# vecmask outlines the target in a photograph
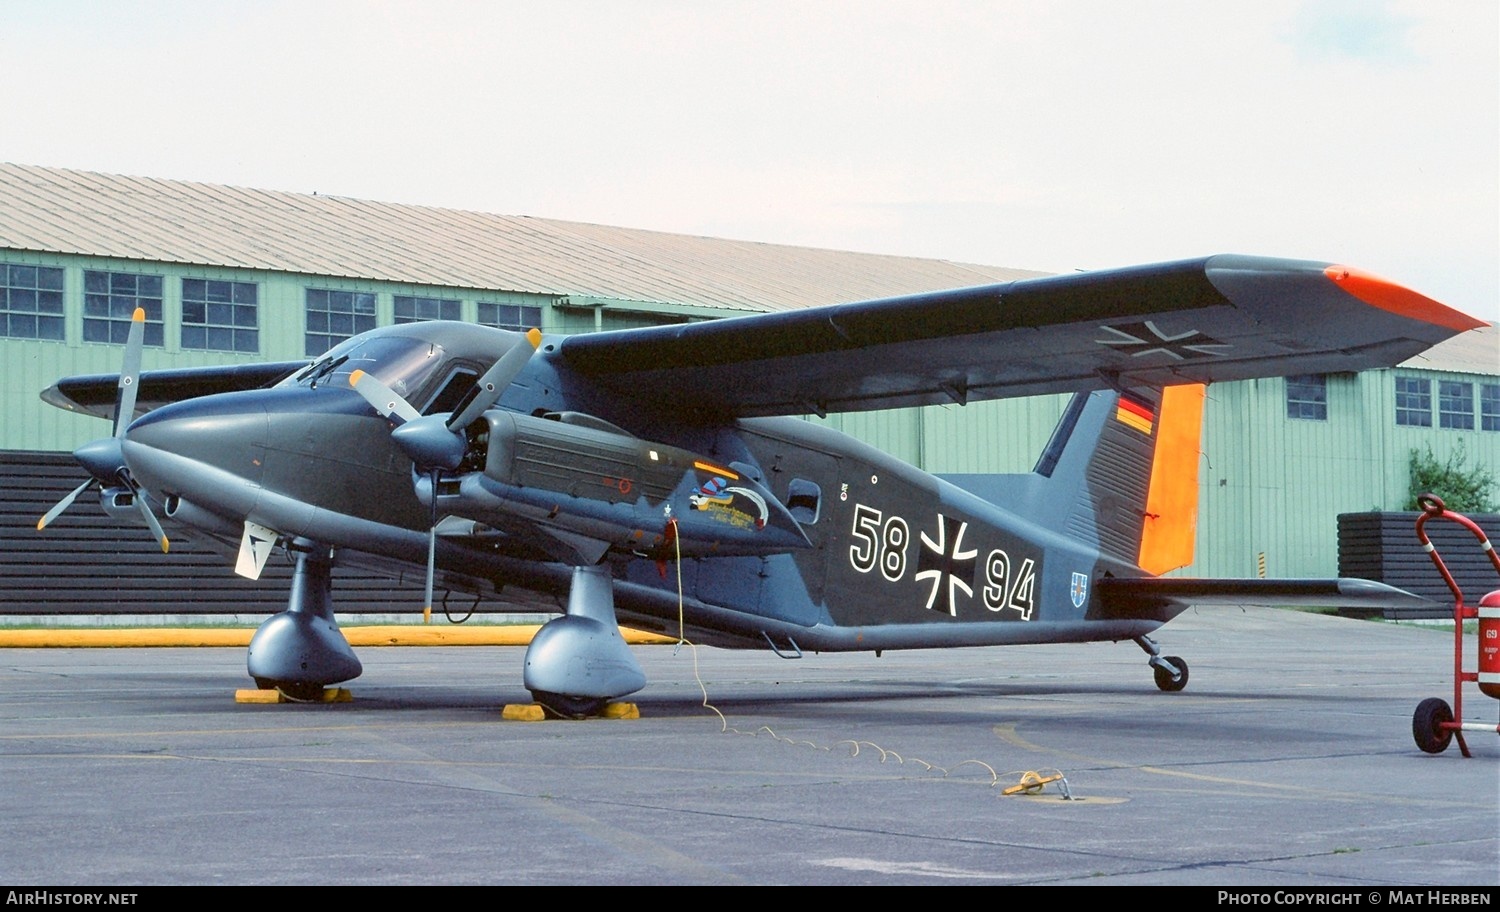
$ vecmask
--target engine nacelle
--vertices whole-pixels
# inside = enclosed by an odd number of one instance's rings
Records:
[[[601,420],[575,414],[553,419],[493,410],[485,415],[489,430],[484,475],[504,485],[542,489],[609,503],[631,503],[642,497],[654,502],[667,499],[694,464],[712,464],[683,449],[646,442]]]
[[[572,413],[559,420],[492,410],[483,416],[489,430],[483,443],[483,471],[466,474],[456,487],[445,481],[439,488],[439,511],[507,528],[535,528],[576,541],[580,537],[601,547],[663,556],[764,555],[811,547],[799,523],[753,475],[749,466],[725,466],[684,449],[646,441],[598,419]],[[430,483],[417,479],[418,498],[430,499]]]

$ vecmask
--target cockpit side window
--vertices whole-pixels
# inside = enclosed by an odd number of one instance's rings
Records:
[[[472,387],[479,377],[478,371],[468,367],[460,366],[453,370],[440,386],[437,392],[422,411],[424,415],[452,412],[458,404]]]

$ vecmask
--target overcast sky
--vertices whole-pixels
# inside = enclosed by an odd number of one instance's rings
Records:
[[[686,233],[1064,271],[1228,252],[1333,260],[1385,275],[1477,316],[1500,321],[1500,17],[1495,0],[1258,0],[1254,2],[729,2],[355,2],[348,0],[173,2],[0,0],[0,160],[577,220]]]

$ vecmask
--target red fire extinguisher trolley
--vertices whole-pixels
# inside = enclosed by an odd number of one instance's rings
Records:
[[[1462,685],[1464,681],[1475,681],[1484,695],[1500,699],[1500,590],[1490,592],[1475,606],[1465,606],[1463,593],[1423,528],[1430,519],[1446,519],[1460,524],[1474,535],[1496,571],[1500,574],[1500,559],[1484,532],[1469,518],[1447,510],[1442,500],[1434,494],[1424,494],[1417,499],[1422,512],[1416,522],[1416,535],[1454,596],[1454,690],[1452,707],[1442,698],[1427,698],[1419,704],[1413,716],[1412,731],[1415,742],[1422,751],[1435,754],[1443,752],[1456,734],[1463,756],[1472,757],[1463,736],[1464,730],[1500,733],[1500,725],[1463,722]],[[1471,672],[1463,669],[1463,627],[1465,620],[1479,618],[1478,645],[1478,670]]]

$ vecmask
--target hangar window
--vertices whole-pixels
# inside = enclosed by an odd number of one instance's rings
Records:
[[[134,310],[139,307],[145,310],[144,345],[163,348],[164,342],[163,315],[163,278],[157,275],[84,271],[84,288],[83,338],[85,342],[123,344],[127,339]]]
[[[1439,427],[1455,429],[1474,430],[1474,405],[1472,384],[1463,382],[1441,381],[1439,385]]]
[[[371,293],[340,291],[327,289],[307,288],[305,302],[306,319],[305,340],[305,354],[310,357],[318,356],[338,343],[358,334],[375,328],[375,295]]]
[[[0,264],[0,335],[17,338],[64,340],[63,293],[63,272],[61,268],[6,264]]]
[[[456,299],[444,299],[432,297],[394,296],[394,323],[399,324],[432,320],[460,320],[460,301]]]
[[[1481,429],[1485,431],[1500,431],[1500,384],[1481,384],[1480,403]]]
[[[1406,377],[1397,376],[1395,380],[1395,395],[1396,425],[1406,426],[1432,427],[1430,381],[1422,378]]]
[[[1325,375],[1301,375],[1286,377],[1286,399],[1287,417],[1292,419],[1315,420],[1327,420],[1327,380]]]
[[[538,306],[527,306],[482,302],[478,302],[477,322],[481,324],[509,330],[524,331],[541,326],[542,316],[542,308]]]
[[[182,318],[181,341],[183,349],[249,353],[259,353],[258,322],[258,286],[252,283],[183,278],[182,283]]]

